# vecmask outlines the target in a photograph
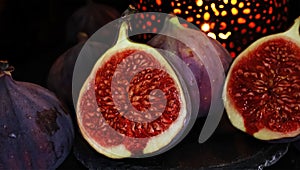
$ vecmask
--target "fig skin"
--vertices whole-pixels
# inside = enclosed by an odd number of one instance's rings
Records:
[[[194,47],[188,46],[192,44],[185,44],[181,41],[163,34],[159,34],[153,37],[147,44],[153,47],[169,51],[179,57],[189,68],[193,73],[196,79],[200,96],[199,110],[198,117],[206,117],[208,114],[210,109],[211,103],[214,103],[211,91],[214,91],[221,94],[222,92],[223,84],[225,80],[219,80],[218,85],[214,86],[214,90],[212,88],[210,80],[215,78],[213,77],[221,72],[226,74],[232,61],[232,58],[226,49],[217,41],[207,36],[202,31],[183,27],[175,16],[170,16],[172,17],[166,19],[165,25],[162,31],[182,37],[187,42],[194,43],[193,46]],[[206,63],[202,62],[205,60],[205,55],[209,55],[211,57],[215,60],[220,60],[222,64],[222,67],[217,67],[208,63],[208,67],[214,75],[210,77],[205,65]],[[196,52],[192,48],[204,49],[205,51],[205,46],[207,46],[207,52],[201,53],[201,56],[197,56]],[[208,39],[198,40],[195,39],[195,34],[201,34],[205,37]],[[204,42],[202,41],[209,40],[209,42]],[[211,43],[213,46],[212,48]]]
[[[66,44],[71,46],[62,54],[58,57],[52,65],[49,71],[47,79],[47,87],[57,95],[61,101],[65,103],[70,110],[74,111],[74,105],[72,97],[72,85],[73,73],[76,62],[79,54],[86,41],[99,29],[103,26],[109,22],[114,20],[122,15],[114,8],[108,5],[100,3],[97,3],[91,0],[88,0],[86,5],[75,11],[69,19],[68,19],[66,27]],[[112,41],[112,35],[111,30],[102,29],[100,34],[104,41]],[[99,42],[99,48],[102,49],[106,48],[110,42]]]
[[[127,30],[128,26],[124,21],[121,26],[118,39],[115,45],[106,51],[99,59],[94,66],[89,76],[82,87],[79,96],[76,108],[77,121],[81,132],[86,141],[98,152],[110,158],[119,159],[129,157],[141,158],[156,155],[162,153],[176,145],[186,134],[186,130],[189,123],[194,123],[194,119],[189,120],[191,105],[190,97],[185,92],[184,84],[178,76],[178,72],[176,72],[164,57],[157,51],[149,46],[144,44],[134,43],[128,40]],[[111,101],[111,98],[116,103],[123,102],[122,97],[123,91],[119,92],[117,87],[114,91],[113,84],[120,80],[124,80],[119,74],[123,72],[136,75],[143,74],[144,70],[137,73],[128,71],[124,71],[118,72],[118,68],[123,68],[122,62],[116,66],[113,65],[119,58],[124,59],[126,62],[128,57],[130,62],[137,62],[136,67],[132,67],[133,70],[144,69],[148,67],[152,68],[151,64],[146,66],[144,62],[148,60],[155,61],[152,64],[161,66],[169,75],[163,79],[159,77],[156,81],[164,83],[164,81],[172,79],[171,83],[163,87],[166,88],[172,87],[172,94],[178,94],[179,102],[172,105],[172,109],[168,107],[166,110],[179,110],[175,108],[180,108],[178,115],[172,118],[164,119],[160,116],[156,119],[141,125],[139,121],[133,121],[124,116],[106,108],[112,104],[110,103],[102,105],[97,101]],[[107,79],[101,80],[101,75],[107,75],[114,77]],[[143,59],[131,60],[130,57],[140,56],[144,57]],[[124,82],[125,88],[119,83],[121,89],[127,89],[126,84],[132,82]],[[107,93],[111,95],[100,98],[96,97]],[[150,136],[136,136],[144,132]],[[117,67],[116,70],[110,70],[105,68]],[[150,134],[154,131],[162,131],[157,134]],[[109,119],[103,118],[110,114]],[[147,131],[146,126],[153,131]],[[121,129],[115,129],[115,127],[124,127]],[[142,56],[149,53],[149,57]],[[95,86],[97,81],[100,86]],[[119,75],[114,78],[115,73]],[[115,106],[117,108],[125,105]],[[108,88],[103,88],[107,84]],[[132,103],[128,103],[129,108]],[[157,123],[153,126],[152,122]],[[168,120],[164,123],[162,120]],[[162,123],[167,126],[161,126]],[[131,128],[124,130],[127,127]],[[155,104],[151,106],[156,107]],[[131,51],[134,51],[132,55]],[[98,127],[97,129],[92,127]]]
[[[85,42],[85,40],[78,42],[75,46],[74,46],[70,48],[57,58],[50,68],[47,79],[47,88],[56,94],[59,99],[66,104],[69,108],[73,108],[72,91],[72,84],[73,72],[77,58]]]
[[[77,38],[75,37],[79,34],[78,33],[82,32],[86,33],[89,37],[93,35],[96,31],[109,22],[121,17],[121,15],[119,11],[113,7],[109,5],[101,3],[97,3],[92,0],[87,0],[87,4],[84,6],[75,11],[69,19],[68,19],[66,27],[66,39],[69,44],[73,44],[73,45],[77,43]]]
[[[0,61],[0,102],[1,100],[0,109],[0,137],[0,168],[7,169],[56,169],[66,158],[69,154],[71,150],[74,138],[74,133],[72,120],[69,113],[63,107],[61,103],[52,92],[38,85],[26,82],[14,81],[10,73],[12,67],[8,67],[6,62]]]
[[[90,47],[94,48],[98,48],[98,50],[104,50],[108,48],[108,45],[100,42],[95,43],[91,44],[86,44],[87,38],[88,40],[88,36],[86,33],[80,32],[77,37],[78,39],[78,43],[65,51],[65,52],[58,57],[52,65],[49,71],[47,79],[47,88],[56,94],[57,97],[65,104],[66,104],[69,109],[73,111],[74,109],[74,105],[72,91],[72,86],[73,74],[77,59],[84,45],[90,46]]]
[[[264,37],[254,42],[235,59],[231,67],[227,76],[223,92],[223,98],[228,117],[234,127],[260,140],[276,143],[289,142],[299,139],[300,131],[300,121],[298,120],[296,115],[300,113],[295,107],[289,108],[290,104],[295,105],[299,105],[297,96],[293,96],[289,93],[293,92],[294,94],[299,93],[299,89],[295,88],[291,92],[286,88],[282,88],[277,85],[283,82],[291,83],[293,78],[295,82],[299,81],[297,77],[291,78],[291,76],[296,74],[300,59],[300,38],[299,33],[300,17],[295,20],[294,24],[290,29],[285,32]],[[252,87],[248,89],[248,93],[257,82],[257,80],[266,79],[267,85],[266,89],[269,93],[260,98],[260,102],[256,103],[248,96],[243,95],[248,101],[244,104],[244,108],[258,109],[261,105],[258,103],[272,101],[270,108],[269,105],[265,104],[265,112],[258,112],[262,115],[256,120],[252,120],[252,117],[243,118],[244,114],[253,115],[248,112],[243,114],[240,107],[237,104],[242,101],[234,98],[234,92],[236,85],[235,83],[239,81],[238,76],[233,76],[238,74],[237,68],[243,68],[243,66],[239,66],[243,63],[245,67],[251,66],[251,62],[255,62],[256,58],[249,58],[255,54],[257,58],[259,54],[263,57],[260,61],[265,63],[263,67],[256,65],[256,71],[263,69],[268,70],[267,73],[274,74],[276,81],[269,76],[265,77],[263,74],[259,74],[260,76],[254,79],[250,77],[246,79],[250,81],[253,79],[252,83],[248,86],[240,83],[238,86]],[[277,68],[285,67],[284,70],[291,70],[290,73],[283,75],[278,70],[274,71],[272,65]],[[281,97],[284,93],[291,100],[287,101]],[[276,44],[277,49],[272,51],[268,48],[273,48],[272,44]],[[277,56],[277,59],[271,61],[272,55]],[[292,109],[292,113],[287,110],[283,110],[283,108],[288,109]],[[279,122],[285,119],[282,115],[286,115],[286,121]],[[250,119],[256,123],[249,124]],[[272,123],[273,117],[277,123]],[[272,53],[277,51],[276,50],[281,51],[276,54]],[[267,63],[265,59],[269,59],[270,63]],[[287,64],[290,59],[292,61],[292,67],[291,62]],[[284,122],[290,122],[289,126]],[[265,55],[268,50],[271,51],[266,55]],[[291,84],[285,87],[292,87]],[[271,118],[266,117],[267,113]],[[277,96],[272,98],[275,93]],[[276,105],[277,110],[273,109]],[[275,62],[281,62],[274,65]],[[284,76],[289,78],[285,80]],[[284,46],[280,50],[281,45]],[[273,110],[272,113],[268,110]],[[275,115],[279,115],[276,118]],[[275,127],[281,127],[276,129]],[[279,130],[284,129],[285,131]],[[241,92],[240,94],[245,94]],[[251,105],[246,103],[251,103]]]

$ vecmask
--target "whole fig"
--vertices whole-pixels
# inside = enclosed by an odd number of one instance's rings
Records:
[[[89,37],[99,29],[106,24],[111,21],[120,17],[121,15],[119,11],[115,8],[113,6],[104,4],[99,2],[100,3],[93,2],[92,0],[88,0],[86,5],[82,7],[75,11],[69,19],[68,19],[66,27],[66,34],[67,42],[71,44],[73,44],[77,43],[77,37],[78,33],[82,32],[88,35],[88,37]]]
[[[67,50],[57,58],[50,68],[47,79],[47,87],[57,95],[57,97],[69,107],[69,109],[73,110],[74,108],[73,100],[72,95],[72,87],[73,73],[76,62],[81,50],[85,44],[88,37],[85,33],[80,33],[78,39],[79,37],[79,41],[78,43]],[[107,45],[103,43],[99,42],[96,44],[87,44],[87,46],[94,46],[94,48],[98,48],[99,50],[103,50],[107,48]]]
[[[181,24],[177,17],[173,16],[166,19],[163,27],[159,34],[152,38],[148,43],[150,46],[161,49],[166,50],[171,52],[180,58],[193,72],[197,82],[200,94],[200,102],[199,117],[203,117],[207,115],[210,109],[211,103],[215,102],[215,97],[211,96],[213,91],[217,94],[221,94],[225,77],[221,78],[217,78],[219,74],[226,73],[231,63],[232,58],[225,48],[221,44],[215,40],[206,36],[203,32],[191,28],[187,28],[182,25]],[[222,65],[218,65],[217,62],[221,62]],[[202,36],[194,36],[199,34]],[[203,39],[197,39],[198,37]],[[195,54],[197,50],[198,54]]]
[[[38,85],[26,82],[14,81],[10,72],[14,69],[5,61],[0,61],[0,118],[0,169],[56,169],[67,157],[72,147],[74,135],[72,120],[70,116],[63,107],[59,101],[52,92]]]

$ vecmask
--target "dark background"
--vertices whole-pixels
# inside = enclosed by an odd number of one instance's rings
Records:
[[[45,85],[45,81],[50,67],[58,56],[72,46],[66,43],[66,22],[73,12],[85,4],[87,0],[29,0],[25,1],[19,0],[0,0],[0,59],[9,59],[10,63],[15,66],[14,77],[19,80],[37,83],[41,85]],[[130,0],[93,0],[95,1],[110,5],[114,7],[122,13],[128,6]],[[300,0],[290,0],[290,6],[289,23],[293,21],[293,19],[300,15]]]
[[[0,59],[8,59],[9,61],[15,68],[13,76],[16,80],[32,82],[46,87],[46,79],[51,66],[58,56],[71,46],[66,43],[65,30],[67,20],[75,10],[84,5],[87,1],[83,0],[4,0],[0,0]],[[267,169],[300,169],[300,152],[298,151],[292,146],[289,150],[288,154],[273,166]],[[122,13],[128,6],[129,1],[125,0],[97,0],[103,3],[108,4],[114,7]],[[61,169],[72,169],[70,168],[85,169],[71,154],[60,168]],[[300,0],[290,0],[290,10],[289,19],[290,21],[300,15]]]
[[[45,86],[45,81],[49,70],[56,58],[69,48],[72,46],[66,43],[66,23],[67,21],[74,11],[86,4],[86,0],[17,0],[0,0],[0,4],[5,2],[5,5],[2,10],[0,9],[0,59],[8,59],[11,64],[16,68],[13,75],[15,79],[20,80],[33,82]],[[123,0],[96,0],[96,1],[113,6],[122,13],[128,6],[129,1]]]

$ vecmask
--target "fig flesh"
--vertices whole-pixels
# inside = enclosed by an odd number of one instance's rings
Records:
[[[286,142],[300,135],[300,130],[300,78],[300,39],[299,32],[300,18],[297,18],[293,26],[285,32],[267,36],[256,41],[240,54],[234,61],[229,71],[224,88],[223,97],[226,111],[231,123],[237,128],[253,136],[258,139],[265,140],[274,140],[287,139]]]
[[[38,85],[26,82],[14,81],[11,76],[12,67],[9,67],[7,61],[0,61],[0,118],[0,169],[56,169],[66,158],[69,154],[72,147],[74,135],[72,120],[70,116],[62,106],[60,102],[53,93]]]
[[[180,75],[178,69],[171,64],[172,61],[167,60],[155,49],[147,45],[133,42],[129,40],[127,35],[128,27],[127,22],[122,22],[116,44],[108,50],[99,58],[85,82],[80,91],[76,108],[78,125],[83,136],[88,143],[97,151],[110,158],[117,158],[134,157],[138,158],[152,156],[164,152],[177,144],[185,135],[195,121],[192,117],[198,113],[192,110],[192,101],[190,95],[191,91],[197,94],[197,86],[195,82],[192,87],[187,87],[184,79]]]
[[[180,57],[193,73],[196,79],[198,85],[200,96],[200,107],[198,117],[204,117],[208,115],[211,106],[215,101],[218,97],[217,96],[222,93],[223,84],[225,80],[225,76],[218,76],[227,72],[228,68],[232,61],[232,58],[228,52],[220,43],[213,39],[207,36],[199,30],[191,28],[187,28],[182,25],[181,24],[178,17],[172,16],[165,20],[165,24],[160,33],[151,39],[148,44],[153,47],[169,51]],[[216,95],[212,96],[212,90]],[[211,59],[207,59],[208,56]]]

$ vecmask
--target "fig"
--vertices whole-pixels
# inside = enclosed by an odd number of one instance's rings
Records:
[[[300,16],[291,28],[284,32],[264,37],[256,41],[245,50],[234,60],[227,76],[223,92],[223,98],[227,114],[234,127],[253,136],[258,139],[270,141],[275,140],[280,140],[289,141],[297,137],[300,133],[300,81],[300,38],[299,34]]]
[[[129,157],[134,158],[148,157],[162,153],[173,147],[182,140],[189,131],[195,121],[197,114],[197,104],[199,100],[197,83],[187,83],[187,81],[194,78],[192,72],[178,62],[174,63],[166,58],[163,51],[151,47],[145,44],[137,43],[129,40],[128,35],[129,22],[122,18],[119,34],[116,43],[110,48],[98,59],[89,75],[81,88],[77,102],[76,109],[77,121],[82,135],[87,142],[98,152],[108,157],[117,159]]]
[[[121,15],[119,11],[115,8],[113,6],[101,3],[97,3],[92,0],[87,0],[87,4],[84,6],[75,11],[69,19],[68,19],[66,27],[66,37],[67,41],[71,44],[76,44],[77,42],[77,37],[78,33],[82,32],[87,34],[89,38],[93,33],[94,33],[100,28],[109,22],[120,17]]]
[[[73,104],[72,97],[72,80],[74,67],[78,56],[86,40],[82,40],[84,41],[79,41],[77,44],[70,48],[58,57],[52,65],[49,71],[47,79],[47,88],[56,94],[58,98],[66,104],[70,108],[72,108]]]
[[[72,85],[73,73],[76,62],[79,55],[88,38],[88,35],[82,32],[78,34],[78,43],[67,50],[57,58],[50,68],[47,79],[47,85],[48,89],[55,93],[58,98],[65,104],[69,107],[68,108],[73,110],[74,107],[72,95]],[[104,50],[108,48],[106,44],[99,42],[96,44],[86,44],[92,48],[96,48],[99,50]]]
[[[52,92],[36,84],[12,80],[11,72],[14,67],[9,66],[7,61],[0,61],[0,117],[0,169],[56,169],[66,158],[69,154],[72,147],[74,136],[73,124],[69,113],[63,107],[59,101]]]
[[[203,117],[207,116],[209,112],[211,104],[215,102],[211,92],[213,91],[219,94],[223,93],[222,92],[223,84],[225,80],[225,76],[217,81],[219,73],[225,73],[228,69],[232,61],[232,58],[226,49],[217,41],[207,36],[202,31],[194,29],[192,26],[188,27],[184,27],[176,16],[171,16],[165,20],[164,26],[159,34],[153,37],[148,43],[150,46],[161,49],[169,51],[180,57],[182,61],[184,61],[192,71],[196,79],[198,85],[200,96],[200,107],[198,116]],[[205,58],[208,57],[213,61],[210,62]],[[210,79],[214,81],[214,85],[212,85]],[[222,65],[217,64],[217,62],[221,62]],[[194,36],[198,34],[201,34],[201,36]]]

